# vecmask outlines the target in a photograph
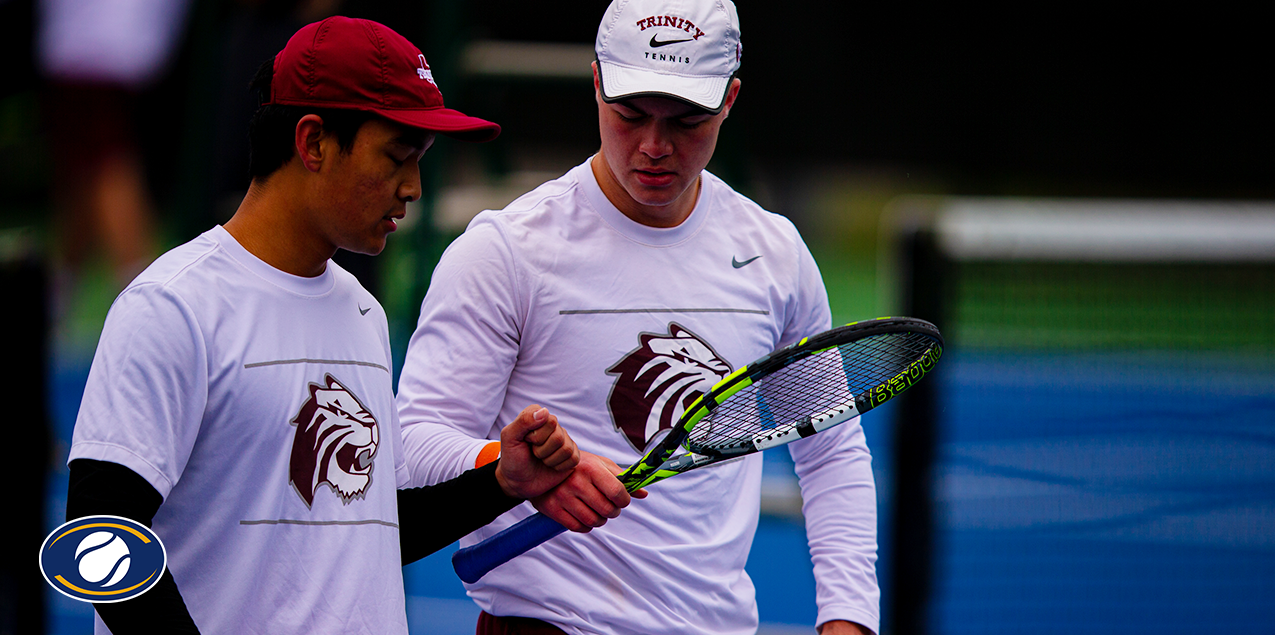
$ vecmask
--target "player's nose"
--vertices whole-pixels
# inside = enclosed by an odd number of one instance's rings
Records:
[[[641,136],[639,146],[639,150],[645,155],[653,159],[660,159],[673,153],[673,144],[670,136],[664,125],[655,124],[646,127],[640,132]]]
[[[420,199],[422,195],[422,188],[419,168],[419,164],[412,163],[408,175],[400,185],[398,191],[398,197],[406,203],[409,203]]]

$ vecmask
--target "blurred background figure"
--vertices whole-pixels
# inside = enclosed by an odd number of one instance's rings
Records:
[[[41,84],[41,116],[48,149],[50,203],[53,209],[52,246],[55,292],[54,318],[58,319],[83,272],[101,262],[109,269],[114,287],[122,288],[166,245],[175,244],[229,218],[223,201],[240,199],[247,186],[247,137],[240,132],[256,106],[246,86],[260,62],[276,53],[299,26],[335,13],[340,0],[247,0],[198,2],[191,0],[35,0],[34,62]]]
[[[141,156],[134,119],[135,103],[142,90],[152,85],[168,67],[182,38],[189,10],[189,0],[39,0],[37,64],[46,81],[45,109],[52,161],[57,264],[72,275],[99,249],[108,260],[118,286],[123,288],[156,254],[155,212]]]

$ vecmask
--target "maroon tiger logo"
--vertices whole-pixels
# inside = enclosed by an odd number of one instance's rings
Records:
[[[694,400],[732,370],[731,366],[708,344],[688,329],[676,323],[670,323],[667,334],[641,332],[639,337],[640,345],[605,372],[617,376],[607,402],[615,424],[636,451],[642,453],[652,438],[660,431],[670,429]]]
[[[307,505],[312,506],[315,493],[321,485],[327,485],[348,504],[354,497],[363,495],[370,484],[374,457],[377,451],[379,432],[377,421],[356,396],[331,375],[327,373],[324,384],[309,383],[309,398],[292,421],[296,427],[290,462],[290,481]]]

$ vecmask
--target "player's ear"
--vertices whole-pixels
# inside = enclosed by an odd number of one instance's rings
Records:
[[[739,78],[733,78],[724,102],[723,112],[728,118],[730,110],[735,102],[741,87],[742,83]]]
[[[307,114],[298,121],[295,131],[294,148],[304,167],[311,172],[318,172],[324,157],[322,143],[325,131],[322,118],[315,114]]]

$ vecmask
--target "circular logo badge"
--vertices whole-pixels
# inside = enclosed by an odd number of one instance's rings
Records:
[[[43,543],[39,559],[41,570],[47,582],[66,596],[86,602],[105,603],[122,601],[143,594],[158,582],[166,567],[166,552],[158,536],[145,526],[130,519],[113,516],[90,516],[67,522],[52,532]]]

